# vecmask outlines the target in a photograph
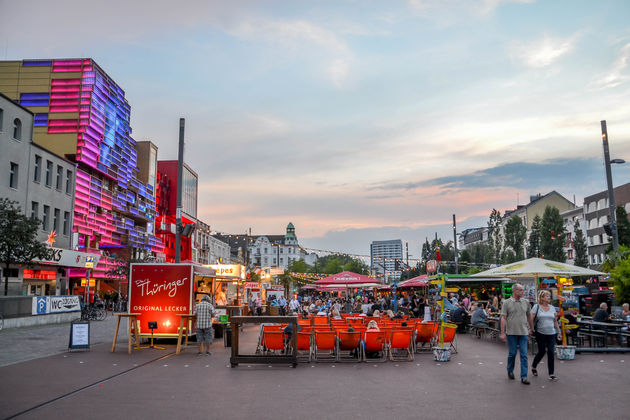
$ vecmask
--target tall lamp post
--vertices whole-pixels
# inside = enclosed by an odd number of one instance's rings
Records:
[[[609,216],[610,220],[609,224],[613,239],[613,248],[616,252],[619,247],[618,234],[616,218],[616,209],[612,179],[611,168],[610,164],[622,164],[626,161],[622,159],[611,159],[610,160],[606,120],[602,120],[601,125],[604,156],[606,176],[608,192],[609,210]]]

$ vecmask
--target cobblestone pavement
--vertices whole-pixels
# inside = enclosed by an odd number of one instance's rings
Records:
[[[102,344],[95,344],[89,352],[67,352],[0,367],[0,417],[26,419],[71,418],[86,412],[91,419],[108,419],[113,417],[198,419],[219,418],[242,419],[327,419],[352,418],[383,419],[514,419],[549,418],[578,420],[627,418],[630,407],[627,392],[630,375],[630,354],[578,354],[574,361],[557,361],[556,373],[560,380],[554,383],[547,380],[545,360],[539,367],[540,376],[530,378],[532,384],[527,386],[506,377],[506,360],[507,350],[504,344],[462,335],[457,337],[458,351],[447,364],[435,362],[431,353],[418,354],[413,362],[359,363],[300,363],[295,370],[286,365],[263,365],[245,364],[230,369],[230,350],[219,341],[212,344],[212,356],[198,356],[193,344],[180,355],[174,355],[174,347],[168,344],[164,350],[146,349],[127,354],[125,346],[111,354],[110,337],[102,331]],[[246,350],[253,351],[258,330],[249,326],[240,340]],[[60,333],[66,341],[70,329],[61,327]],[[63,341],[56,348],[66,347]]]
[[[0,331],[0,366],[2,366],[66,352],[68,348],[70,329],[70,322],[65,323],[28,327],[4,329]],[[92,346],[107,342],[112,343],[117,318],[108,313],[107,319],[100,321],[90,321],[90,338]],[[126,343],[126,322],[121,322],[121,330],[119,334],[119,343]]]

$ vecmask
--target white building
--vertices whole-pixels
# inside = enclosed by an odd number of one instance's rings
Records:
[[[575,225],[577,221],[585,241],[587,240],[587,229],[584,215],[583,206],[560,213],[564,222],[564,226],[566,233],[566,241],[564,251],[567,257],[566,264],[575,264],[575,252],[574,241],[576,237]]]
[[[295,226],[290,222],[287,226],[285,235],[268,235],[250,236],[250,241],[248,246],[249,264],[260,268],[268,267],[287,270],[292,262],[302,259],[308,264],[312,265],[317,258],[314,254],[310,254],[300,248],[295,232]]]
[[[370,246],[370,265],[372,273],[387,283],[395,282],[400,280],[402,272],[405,267],[403,257],[403,252],[402,241],[399,239],[397,240],[373,241]]]
[[[197,221],[192,243],[192,260],[200,264],[208,265],[211,264],[231,264],[230,251],[230,247],[227,243],[222,241],[211,235],[210,226],[199,220]]]

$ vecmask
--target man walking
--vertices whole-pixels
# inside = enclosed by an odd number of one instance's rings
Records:
[[[501,311],[501,340],[505,342],[507,335],[508,350],[507,370],[509,379],[514,379],[514,372],[516,353],[518,349],[521,363],[520,371],[521,383],[527,385],[531,383],[527,380],[528,364],[528,359],[527,355],[528,347],[528,336],[533,333],[533,322],[531,316],[531,310],[529,302],[522,298],[524,294],[524,289],[521,284],[517,283],[512,286],[512,296],[504,302]]]
[[[207,356],[211,354],[209,346],[212,342],[212,318],[214,314],[214,308],[208,295],[204,295],[199,303],[195,307],[194,313],[196,316],[196,333],[198,345],[198,355],[203,354],[204,346],[205,343],[205,352]]]

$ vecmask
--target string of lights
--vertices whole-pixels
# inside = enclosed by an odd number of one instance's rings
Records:
[[[339,256],[362,260],[368,263],[372,260],[371,255],[348,253],[339,251],[311,248],[298,246],[298,250],[308,253],[314,253],[321,257],[322,253],[326,256]],[[415,268],[407,265],[407,261],[412,262],[416,264],[425,263],[426,259],[416,258],[407,258],[375,257],[373,260],[376,262],[391,262],[404,265],[395,271],[410,271]],[[209,230],[203,230],[207,234],[242,240],[244,239],[251,243],[255,242],[256,238],[264,235],[258,235],[255,237],[247,234],[243,235],[230,234],[222,232]],[[487,267],[489,263],[479,263],[458,261],[459,267]],[[455,264],[455,260],[442,260],[440,264],[444,265]],[[270,242],[268,246],[276,247],[285,246],[284,244]]]

